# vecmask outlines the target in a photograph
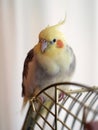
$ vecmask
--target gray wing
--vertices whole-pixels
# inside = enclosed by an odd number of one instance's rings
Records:
[[[69,67],[69,75],[72,75],[76,67],[76,58],[74,53],[71,47],[67,46],[67,50],[69,54],[72,59]]]
[[[32,48],[28,53],[26,58],[24,62],[23,72],[22,75],[22,80],[25,76],[26,79],[28,74],[28,68],[29,70],[28,66],[29,62],[31,62],[33,58],[34,54],[34,52]],[[25,94],[25,87],[23,83],[23,80],[22,83],[22,96],[26,95]]]

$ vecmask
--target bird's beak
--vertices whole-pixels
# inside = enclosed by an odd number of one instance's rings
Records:
[[[48,46],[48,42],[45,40],[44,39],[41,43],[41,51],[44,52]]]

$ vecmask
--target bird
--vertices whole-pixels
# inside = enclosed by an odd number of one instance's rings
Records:
[[[42,90],[48,86],[55,83],[59,82],[63,82],[70,81],[74,72],[76,65],[76,58],[73,49],[68,45],[64,34],[61,29],[61,26],[63,26],[65,22],[65,20],[62,21],[52,26],[47,26],[46,28],[42,29],[40,33],[39,34],[39,38],[38,42],[28,53],[24,62],[24,64],[22,76],[22,95],[24,99],[24,102],[26,102],[33,98],[34,97]],[[47,93],[53,97],[54,96],[52,91],[51,90]],[[64,94],[62,92],[59,96],[60,100],[62,99]],[[43,96],[41,98],[43,102],[45,100]],[[64,88],[62,89],[66,89],[68,88]]]

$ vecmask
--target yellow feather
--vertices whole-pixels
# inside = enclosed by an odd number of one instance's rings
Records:
[[[46,39],[47,41],[51,41],[54,37],[58,39],[61,38],[65,43],[65,35],[60,31],[60,27],[63,25],[64,25],[66,18],[65,16],[64,20],[63,20],[55,25],[46,27],[46,28],[41,31],[39,35],[39,39]]]

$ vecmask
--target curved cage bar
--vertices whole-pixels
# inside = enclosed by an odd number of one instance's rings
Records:
[[[22,130],[65,130],[88,130],[89,127],[89,130],[98,130],[98,125],[96,125],[97,129],[90,129],[89,124],[93,124],[94,123],[98,124],[98,87],[92,87],[76,83],[64,82],[66,83],[58,83],[51,85],[47,87],[41,91],[31,100],[29,109],[24,122]],[[59,100],[59,94],[62,93],[64,94],[64,98],[60,101]],[[40,99],[41,96],[45,97],[46,100],[43,103]],[[52,94],[49,94],[50,90]],[[70,88],[71,89],[66,89],[66,88]]]

